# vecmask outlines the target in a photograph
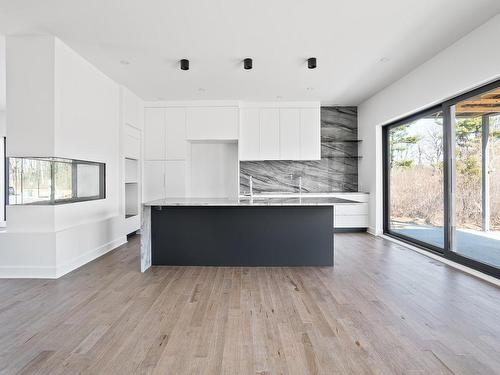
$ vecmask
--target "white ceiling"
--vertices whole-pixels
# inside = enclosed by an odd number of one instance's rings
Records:
[[[251,100],[320,100],[326,104],[355,105],[402,76],[500,11],[500,0],[224,0],[0,0],[0,33],[9,34],[39,33],[56,35],[116,81],[126,86],[146,100],[234,99]],[[191,71],[180,71],[177,61],[183,57],[191,60]],[[254,70],[243,71],[241,60],[246,57],[254,58]],[[305,60],[312,56],[318,57],[318,69],[307,70]]]

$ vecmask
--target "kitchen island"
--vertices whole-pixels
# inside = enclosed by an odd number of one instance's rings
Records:
[[[141,238],[141,268],[143,272],[152,265],[199,266],[334,266],[334,243],[333,222],[335,205],[353,203],[348,200],[330,197],[288,197],[272,198],[246,197],[237,199],[199,198],[168,198],[145,203],[143,207]]]

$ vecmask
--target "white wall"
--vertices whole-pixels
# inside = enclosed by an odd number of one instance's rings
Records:
[[[0,112],[3,112],[5,110],[6,94],[6,78],[5,55],[5,37],[2,35],[0,35]]]
[[[238,152],[238,144],[233,142],[202,141],[204,142],[191,142],[190,147],[189,164],[189,181],[188,185],[190,197],[207,198],[236,198],[238,195],[239,173]]]
[[[54,156],[54,133],[55,111],[54,99],[55,87],[55,38],[46,36],[36,36],[34,37],[8,37],[6,44],[7,95],[6,99],[7,117],[7,124],[13,124],[7,127],[8,147],[8,155],[23,156]]]
[[[5,196],[5,179],[3,178],[5,175],[5,162],[4,158],[5,150],[5,143],[4,136],[2,132],[3,128],[2,124],[1,124],[3,116],[3,112],[0,112],[0,227],[5,226],[5,199],[3,199]]]
[[[110,79],[56,38],[48,36],[7,37],[7,118],[8,156],[54,156],[102,162],[106,163],[106,199],[53,206],[8,206],[7,217],[7,230],[0,233],[0,277],[58,277],[113,249],[125,242],[122,190],[123,178],[121,149],[121,111],[134,114],[142,124],[141,114],[136,111],[143,103],[138,99],[121,101],[120,86]],[[123,108],[131,102],[134,109]]]
[[[382,209],[381,126],[396,119],[433,105],[500,77],[500,18],[500,14],[493,18],[399,80],[370,98],[358,107],[359,137],[364,140],[360,147],[360,153],[363,157],[359,163],[359,185],[360,191],[370,191],[370,231],[381,234],[382,228]]]
[[[0,35],[0,176],[4,176],[4,165],[3,160],[4,148],[5,146],[2,140],[6,133],[6,125],[5,102],[6,85],[5,56],[5,37]],[[0,226],[4,226],[4,199],[3,199],[5,192],[5,183],[3,178],[0,178]]]
[[[109,219],[119,215],[119,149],[120,145],[119,98],[119,86],[56,38],[55,47],[55,80],[56,84],[55,97],[56,119],[54,128],[55,140],[54,156],[101,162],[106,163],[106,199],[73,204],[56,206],[56,229],[60,229],[91,221]]]

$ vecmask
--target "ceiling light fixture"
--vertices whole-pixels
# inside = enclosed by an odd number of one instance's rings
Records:
[[[317,66],[317,59],[314,57],[312,57],[307,59],[308,67],[310,69],[315,69]]]
[[[189,70],[189,60],[187,59],[181,59],[180,62],[180,66],[181,70]]]
[[[250,58],[245,58],[244,61],[244,69],[247,70],[251,70],[253,67],[253,60]]]

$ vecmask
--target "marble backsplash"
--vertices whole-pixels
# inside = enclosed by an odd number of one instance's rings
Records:
[[[358,153],[357,130],[357,107],[321,107],[321,160],[309,161],[246,161],[240,163],[240,194],[249,194],[249,176],[253,177],[253,193],[298,192],[299,177],[302,177],[302,192],[320,193],[345,191],[354,192],[358,190]]]

